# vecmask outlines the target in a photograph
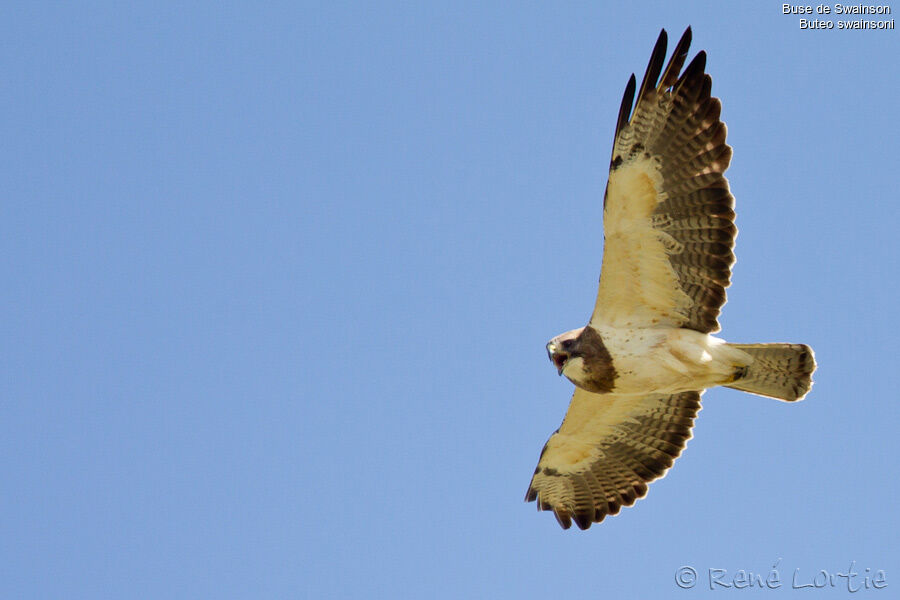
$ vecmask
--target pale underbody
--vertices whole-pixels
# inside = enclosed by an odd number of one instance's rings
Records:
[[[734,382],[737,369],[752,363],[752,358],[746,353],[713,336],[687,329],[659,328],[617,328],[601,326],[596,328],[612,358],[616,373],[614,393],[623,395],[672,394],[688,391],[695,391]],[[583,360],[576,356],[567,361],[562,372],[574,385],[582,385],[584,381]]]

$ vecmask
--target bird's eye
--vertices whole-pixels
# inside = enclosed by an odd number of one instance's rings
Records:
[[[562,348],[566,350],[570,350],[573,345],[573,340],[566,340],[562,342]]]

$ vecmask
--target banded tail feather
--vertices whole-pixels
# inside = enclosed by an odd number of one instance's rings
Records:
[[[812,375],[816,368],[814,352],[809,346],[800,344],[772,343],[768,344],[728,344],[732,347],[747,353],[753,358],[753,362],[744,368],[736,381],[725,386],[743,391],[789,402],[802,400],[812,386]]]

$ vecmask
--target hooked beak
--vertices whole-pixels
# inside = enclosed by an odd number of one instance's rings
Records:
[[[562,375],[565,364],[568,359],[568,354],[559,350],[557,346],[553,342],[549,342],[546,346],[549,358],[557,368],[558,372],[558,375]]]

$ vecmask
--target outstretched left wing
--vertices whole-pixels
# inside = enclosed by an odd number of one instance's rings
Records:
[[[562,425],[550,438],[544,447],[525,499],[530,502],[537,500],[539,510],[552,510],[561,526],[568,530],[573,519],[582,530],[620,511],[621,506],[632,506],[636,500],[646,495],[648,483],[663,476],[685,447],[690,437],[694,419],[700,409],[700,392],[692,391],[672,395],[622,396],[611,394],[596,394],[576,387],[572,400]]]
[[[604,251],[599,288],[591,325],[622,327],[684,327],[704,333],[719,331],[718,315],[726,299],[725,288],[729,285],[736,229],[734,225],[733,197],[723,174],[731,160],[731,149],[726,143],[726,126],[719,120],[721,105],[718,99],[710,96],[711,78],[704,73],[706,56],[702,50],[682,73],[692,34],[688,27],[664,70],[666,32],[661,31],[631,113],[635,89],[634,75],[629,81],[620,109],[604,205]]]

